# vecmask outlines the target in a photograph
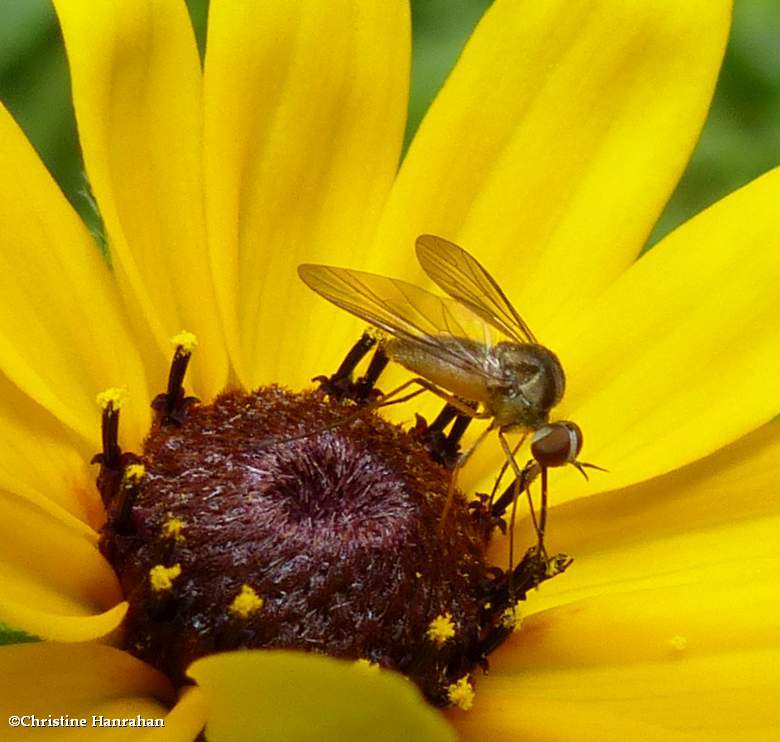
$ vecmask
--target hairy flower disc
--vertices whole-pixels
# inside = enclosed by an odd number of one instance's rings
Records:
[[[411,434],[371,413],[354,416],[355,407],[327,399],[320,393],[295,394],[271,386],[252,393],[228,392],[209,405],[189,407],[181,423],[158,422],[145,442],[142,457],[145,474],[136,484],[132,507],[126,520],[110,519],[102,535],[102,550],[115,568],[130,606],[126,621],[127,649],[182,683],[188,664],[207,654],[239,648],[292,648],[369,661],[409,675],[434,703],[450,704],[449,688],[484,659],[486,642],[494,643],[505,607],[495,593],[507,590],[500,570],[489,567],[484,554],[489,533],[459,495],[443,530],[440,523],[450,475]],[[446,615],[448,632],[430,634]]]

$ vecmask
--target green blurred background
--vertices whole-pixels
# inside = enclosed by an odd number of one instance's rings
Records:
[[[732,34],[712,111],[693,159],[652,238],[651,243],[696,212],[780,162],[780,0],[737,0]],[[67,67],[63,48],[49,0],[0,0],[0,97],[18,119],[74,205],[88,219],[90,215],[67,81]],[[414,67],[407,142],[476,22],[490,0],[412,0],[414,29]],[[203,43],[208,0],[188,0],[199,39]]]

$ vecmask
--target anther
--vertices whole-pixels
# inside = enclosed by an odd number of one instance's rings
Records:
[[[123,471],[117,495],[109,513],[109,519],[113,528],[118,532],[128,532],[131,521],[130,517],[132,508],[138,496],[141,483],[146,473],[144,465],[139,463],[127,464]]]
[[[233,616],[245,620],[247,619],[263,608],[264,601],[250,585],[243,584],[239,593],[233,600],[228,609],[229,613]]]
[[[186,541],[183,532],[186,526],[185,521],[169,512],[166,516],[166,520],[162,523],[161,533],[163,538],[172,540],[180,543]]]
[[[493,588],[491,598],[495,605],[509,605],[518,600],[524,600],[528,592],[543,582],[565,571],[574,562],[572,558],[564,554],[558,554],[549,558],[539,551],[538,546],[533,546],[527,550],[522,560],[515,566],[511,572],[504,572]],[[510,594],[515,599],[510,601]]]
[[[365,375],[361,377],[355,382],[353,392],[353,399],[359,403],[364,403],[376,398],[381,397],[381,392],[375,388],[375,386],[381,374],[389,363],[389,358],[384,350],[383,346],[380,344],[375,351]]]
[[[550,579],[562,573],[570,566],[573,561],[573,558],[565,554],[557,554],[554,557],[547,559],[547,564],[545,576],[545,579]]]
[[[368,333],[364,332],[349,351],[335,373],[330,376],[320,375],[311,380],[318,383],[321,390],[333,398],[340,400],[351,397],[353,389],[352,375],[356,367],[376,343],[376,339]]]
[[[166,567],[163,565],[156,565],[149,570],[149,581],[151,589],[155,593],[165,593],[170,591],[173,586],[173,581],[181,575],[181,567],[178,563],[170,567]]]
[[[458,415],[447,437],[446,444],[446,449],[453,460],[453,465],[457,462],[460,450],[460,442],[473,418],[466,415]],[[472,405],[467,403],[468,407]],[[476,410],[476,405],[473,406]]]
[[[329,377],[322,375],[315,377],[313,381],[318,382],[321,390],[333,398],[340,401],[348,399],[359,404],[364,404],[382,396],[375,386],[381,374],[389,363],[389,359],[383,348],[381,342],[377,347],[364,375],[353,382],[353,374],[357,366],[373,347],[377,345],[377,338],[365,331],[347,354],[335,373]]]
[[[426,635],[428,639],[435,643],[438,647],[442,647],[447,641],[455,636],[455,626],[450,613],[445,613],[437,616],[432,620],[428,628]]]
[[[118,388],[110,388],[98,394],[96,398],[97,403],[102,409],[102,453],[96,455],[93,459],[93,463],[100,463],[104,466],[111,469],[119,469],[121,464],[121,456],[122,452],[118,442],[119,411],[126,398],[126,392]]]
[[[518,629],[522,622],[522,615],[518,603],[514,605],[507,607],[501,617],[501,624],[503,627],[514,631]]]
[[[126,390],[119,388],[109,388],[98,394],[96,398],[97,403],[103,410],[101,423],[102,445],[102,451],[92,458],[91,463],[100,464],[100,470],[96,482],[104,507],[108,510],[112,506],[120,487],[124,466],[126,462],[118,441],[119,417],[119,411],[127,396]]]
[[[453,684],[449,685],[447,689],[447,695],[449,702],[453,705],[458,707],[462,710],[467,711],[472,707],[475,694],[472,686],[467,675],[466,675]]]
[[[151,405],[157,414],[159,422],[163,425],[183,425],[187,410],[191,405],[200,402],[195,396],[186,396],[183,383],[192,353],[197,344],[197,340],[194,334],[183,330],[170,339],[175,348],[170,368],[166,392],[157,395]]]
[[[457,412],[456,408],[449,404],[445,404],[441,411],[427,429],[429,433],[434,434],[443,433],[445,428],[457,417]]]
[[[425,419],[418,415],[418,421],[414,432],[416,436],[428,449],[435,461],[449,468],[453,468],[459,460],[460,442],[471,421],[470,417],[466,415],[459,415],[456,408],[446,403],[441,411],[430,425],[426,425]],[[443,432],[450,423],[453,423],[449,433]],[[467,406],[477,408],[473,403],[464,402]]]
[[[171,621],[176,614],[178,601],[174,591],[174,582],[182,575],[182,566],[176,562],[173,566],[167,567],[162,564],[158,564],[149,569],[148,576],[149,590],[147,608],[148,614],[153,621],[164,622]]]

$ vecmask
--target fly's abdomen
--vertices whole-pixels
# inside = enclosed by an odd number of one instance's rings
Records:
[[[391,359],[418,375],[464,399],[488,405],[490,401],[484,377],[457,366],[440,356],[400,339],[386,340],[385,350]]]

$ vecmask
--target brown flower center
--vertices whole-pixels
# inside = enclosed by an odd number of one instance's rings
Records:
[[[512,576],[486,563],[485,548],[496,518],[486,517],[485,506],[469,507],[459,492],[445,522],[443,516],[451,471],[435,461],[418,432],[407,432],[370,412],[355,416],[355,407],[318,392],[295,394],[275,386],[249,393],[227,392],[206,406],[184,396],[181,381],[189,355],[178,350],[169,390],[154,401],[159,416],[138,457],[122,453],[114,441],[118,415],[109,403],[104,417],[104,447],[98,484],[109,514],[100,547],[115,569],[130,607],[124,625],[126,649],[184,684],[188,665],[203,655],[240,648],[287,648],[370,662],[406,674],[439,706],[454,702],[453,688],[469,690],[469,675],[511,631],[505,613],[527,588],[546,578],[549,564],[530,552]]]

